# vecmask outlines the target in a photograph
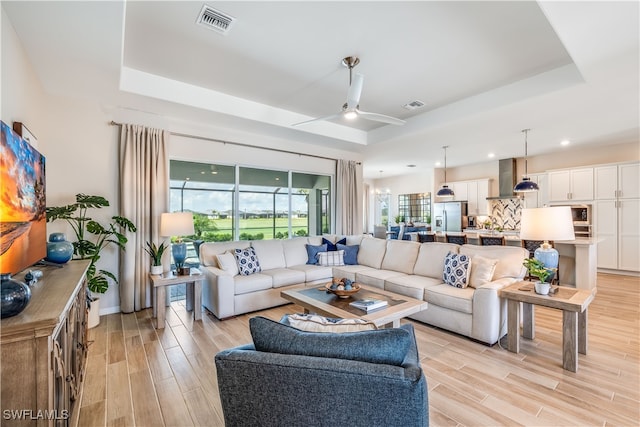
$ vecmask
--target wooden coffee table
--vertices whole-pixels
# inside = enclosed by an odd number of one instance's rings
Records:
[[[361,285],[361,290],[348,298],[340,298],[333,294],[327,292],[323,284],[311,287],[303,286],[282,291],[281,297],[302,307],[306,313],[311,312],[326,316],[340,318],[361,318],[372,322],[378,327],[385,327],[389,326],[400,327],[400,319],[428,308],[427,302],[369,286]],[[387,307],[367,313],[348,304],[356,299],[383,299],[389,303]]]
[[[501,290],[500,296],[506,299],[508,304],[508,350],[518,354],[520,350],[519,336],[520,310],[520,302],[523,307],[523,328],[522,335],[526,338],[535,339],[535,325],[533,305],[543,306],[563,310],[563,368],[573,372],[577,372],[578,366],[578,353],[587,354],[588,339],[587,328],[587,308],[594,298],[596,290],[577,289],[572,287],[558,286],[557,293],[546,295],[540,295],[533,291],[533,282],[518,282]]]

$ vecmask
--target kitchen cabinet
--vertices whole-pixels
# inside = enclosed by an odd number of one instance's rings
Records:
[[[638,186],[640,163],[623,164],[599,166],[594,168],[595,182],[595,199],[594,218],[595,233],[598,240],[598,249],[597,264],[598,268],[607,269],[633,271],[640,271],[640,219],[640,197]]]
[[[530,174],[529,177],[531,181],[537,183],[539,187],[539,191],[520,193],[524,195],[525,207],[528,208],[536,208],[543,207],[548,204],[549,200],[548,191],[548,186],[547,182],[548,178],[546,173],[542,173],[538,174]]]
[[[490,179],[480,179],[482,180],[460,181],[450,183],[450,187],[454,192],[454,201],[468,201],[468,215],[476,216],[481,215],[485,216],[489,215],[489,205],[487,199],[489,192]]]
[[[88,346],[87,335],[87,315],[86,272],[90,261],[72,261],[60,267],[43,267],[43,278],[31,286],[32,295],[27,307],[18,315],[0,320],[0,350],[2,363],[1,380],[2,411],[14,411],[15,417],[4,418],[2,426],[77,426],[80,400],[85,371]]]
[[[578,201],[590,201],[594,199],[594,167],[567,170],[551,171],[548,174],[549,202]]]

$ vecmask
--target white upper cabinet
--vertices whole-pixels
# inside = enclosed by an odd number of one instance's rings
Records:
[[[477,215],[488,215],[489,210],[487,198],[489,194],[489,179],[484,179],[480,180],[465,181],[451,182],[449,185],[454,192],[454,200],[459,201],[468,201],[468,215],[476,216]]]
[[[612,165],[608,166],[602,166],[594,168],[595,186],[595,199],[602,200],[617,198],[618,184],[618,169],[617,165]]]
[[[585,168],[556,171],[552,171],[548,173],[549,201],[553,202],[564,201],[586,201],[593,200],[594,196],[594,168]]]
[[[626,164],[618,165],[618,197],[622,199],[631,199],[640,198],[640,163],[636,163],[632,164]]]
[[[548,204],[549,200],[548,194],[547,173],[542,173],[540,174],[530,174],[529,177],[531,181],[537,183],[539,187],[539,191],[520,193],[524,195],[525,206],[527,208],[536,208],[543,207]]]
[[[640,163],[599,166],[594,168],[595,186],[595,199],[601,200],[608,199],[631,199],[640,198]]]

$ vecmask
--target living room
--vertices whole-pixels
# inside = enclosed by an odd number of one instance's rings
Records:
[[[43,16],[31,17],[44,33],[39,45],[27,40],[23,32],[38,33],[24,23],[28,14],[18,13],[19,6],[2,3],[2,119],[5,123],[22,122],[37,136],[39,148],[47,157],[47,205],[69,204],[77,193],[100,194],[112,201],[112,208],[99,215],[105,218],[117,214],[119,196],[118,157],[119,127],[109,123],[132,123],[169,130],[175,134],[197,135],[229,143],[173,135],[169,143],[170,159],[217,164],[238,164],[261,168],[290,169],[313,173],[335,175],[334,158],[362,162],[364,182],[372,189],[389,190],[393,201],[400,194],[423,192],[435,193],[444,181],[442,165],[435,166],[436,161],[442,161],[442,145],[450,145],[446,180],[453,182],[490,177],[497,186],[498,161],[467,152],[463,145],[451,143],[445,134],[433,131],[429,148],[431,155],[412,155],[414,145],[389,151],[389,145],[400,144],[391,137],[388,143],[380,142],[389,131],[383,129],[376,132],[377,143],[359,144],[332,133],[335,129],[315,131],[294,131],[237,115],[171,104],[165,101],[122,91],[118,73],[121,65],[121,39],[116,39],[88,48],[95,56],[75,59],[63,49],[65,41],[56,40],[57,27],[46,27]],[[532,127],[529,142],[528,172],[535,173],[556,169],[640,160],[638,149],[637,34],[635,30],[635,56],[626,57],[631,68],[605,70],[594,66],[592,73],[620,73],[620,81],[610,84],[610,89],[620,104],[610,106],[602,120],[619,126],[618,133],[592,134],[590,119],[583,119],[580,129],[572,129],[569,136],[581,133],[591,144],[581,145],[579,137],[569,147],[543,150],[539,146],[558,142],[561,129],[551,138],[551,131],[542,128],[542,116],[564,114],[565,110],[538,110],[538,117],[526,115],[517,102],[505,120],[513,119],[513,123],[502,127],[499,134],[511,141],[512,151],[504,157],[518,157],[518,170],[524,170],[522,128]],[[184,352],[171,367],[175,372],[183,362],[192,369],[204,356],[211,359],[217,350],[251,341],[247,327],[248,317],[244,316],[224,322],[205,316],[203,323],[208,328],[193,336],[189,335],[187,316],[177,308],[168,314],[168,323],[176,327],[170,332],[158,332],[152,329],[148,311],[123,316],[125,324],[124,335],[139,336],[145,345],[145,334],[179,343]],[[539,397],[541,387],[553,388],[559,381],[564,387],[578,387],[598,380],[597,364],[620,364],[624,367],[615,373],[607,369],[605,382],[614,382],[616,375],[625,376],[624,369],[630,369],[632,379],[625,379],[628,392],[613,393],[634,409],[627,409],[625,418],[612,420],[621,424],[637,419],[637,369],[628,362],[638,359],[637,351],[621,345],[610,352],[626,354],[622,359],[609,359],[603,354],[564,383],[564,372],[553,367],[553,374],[535,379],[529,391]],[[446,353],[456,349],[472,355],[489,353],[501,360],[508,357],[498,351],[418,324],[423,334],[419,337],[429,357],[436,358],[436,348]],[[65,42],[73,44],[96,43],[102,40],[101,29],[116,24],[118,31],[123,31],[122,12],[125,7],[121,4],[114,9],[100,10],[101,22],[78,24],[86,37]],[[120,329],[112,326],[121,318],[118,287],[112,287],[103,297],[102,312],[105,318],[100,330],[105,346],[109,335],[116,338]],[[637,347],[637,310],[625,310],[625,320],[610,319],[607,305],[601,306],[599,314],[611,323],[620,325],[621,334],[613,340]],[[440,387],[445,393],[433,393],[434,414],[447,414],[460,396],[460,389]],[[489,145],[494,133],[481,133],[477,123],[466,123],[470,125],[464,132],[467,146]],[[558,330],[552,323],[560,321],[550,313],[539,335],[544,347],[558,343]],[[464,373],[441,374],[434,368],[427,373],[430,390],[447,381],[465,382]],[[342,95],[327,106],[341,106],[347,87],[347,70],[340,66],[341,54],[336,58],[335,77],[343,86]],[[613,282],[612,287],[637,288],[637,277],[606,276],[602,282]],[[572,415],[560,423],[599,424],[598,416],[584,418],[565,407]],[[55,13],[55,2],[51,2],[50,16],[59,17],[58,25],[71,25],[73,15],[67,11]],[[598,406],[599,400],[589,400],[596,391],[591,389],[590,397],[566,398],[567,406],[581,406],[583,401]],[[118,255],[114,252],[105,255],[103,262],[106,267],[118,271]],[[522,380],[533,375],[530,370],[504,374]],[[612,48],[611,56],[627,55],[628,45]],[[445,373],[451,368],[444,356],[434,362]],[[285,306],[267,314],[276,320],[290,308]],[[126,354],[110,349],[106,356],[115,361]],[[67,231],[62,224],[49,224],[48,232]],[[621,13],[622,17],[628,17],[637,30],[637,13]],[[600,22],[607,31],[614,31],[618,24],[604,20]],[[476,401],[484,399],[468,388],[462,393]],[[637,292],[616,297],[637,302]],[[362,97],[377,84],[368,78]],[[526,422],[515,418],[492,420],[497,423]],[[637,76],[631,88],[624,86],[630,73]],[[559,18],[552,5],[544,5],[549,16]],[[473,419],[450,417],[461,424],[474,424]],[[503,371],[493,363],[492,376],[499,377]],[[60,68],[46,70],[51,61],[62,63]],[[537,364],[540,371],[551,363],[546,359]],[[482,413],[493,406],[490,399],[484,402]],[[596,49],[590,41],[585,41],[583,49]],[[554,350],[544,351],[550,360],[556,356]],[[539,424],[552,424],[552,417],[547,416]],[[445,418],[432,419],[434,425],[444,424]],[[621,299],[603,300],[614,305],[622,303]],[[294,153],[310,154],[328,158],[319,159]],[[198,346],[204,347],[209,353],[193,351]],[[461,161],[465,156],[476,156],[474,161]],[[420,159],[420,168],[407,168],[407,164],[417,164]],[[571,102],[583,103],[586,110],[590,99]],[[126,328],[137,321],[136,332]],[[406,133],[411,132],[411,121],[407,120]],[[614,333],[603,326],[602,335]],[[475,414],[478,409],[473,403],[469,411]],[[216,340],[206,341],[204,336],[216,336]],[[111,423],[117,418],[111,413],[107,417]],[[606,345],[608,340],[599,336],[601,345]],[[363,54],[361,67],[369,60]],[[478,362],[469,369],[478,371]],[[132,408],[125,417],[134,417]],[[582,42],[573,42],[572,47],[581,46]],[[556,408],[550,412],[556,416],[560,410]],[[595,336],[591,343],[595,347],[598,340]],[[628,118],[633,117],[633,125],[628,125]],[[213,393],[208,383],[204,390]],[[207,400],[193,399],[202,405]],[[113,79],[112,67],[118,68]],[[149,344],[147,350],[159,348]],[[274,150],[286,150],[293,153],[283,153]],[[87,7],[83,4],[68,7]]]

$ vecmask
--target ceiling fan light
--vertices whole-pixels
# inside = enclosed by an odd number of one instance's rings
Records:
[[[530,178],[525,176],[522,181],[517,184],[514,188],[514,192],[532,192],[539,191],[539,187],[538,184],[530,180]]]
[[[346,111],[344,114],[344,118],[351,120],[355,119],[358,115],[356,111]]]

